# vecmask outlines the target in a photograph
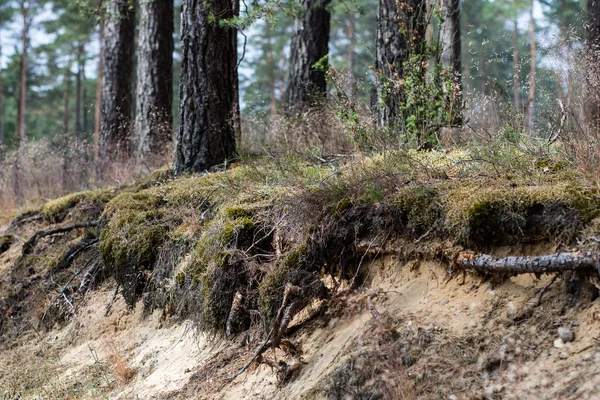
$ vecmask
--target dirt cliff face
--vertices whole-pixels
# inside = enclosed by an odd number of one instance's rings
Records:
[[[324,167],[298,160],[249,162],[226,171],[174,179],[164,170],[130,186],[73,194],[16,217],[0,234],[9,239],[0,256],[0,398],[155,398],[159,399],[218,398],[366,398],[597,398],[599,348],[595,333],[600,315],[597,272],[600,201],[598,189],[581,183],[569,170],[513,170],[457,162],[468,154],[399,154],[394,157]]]

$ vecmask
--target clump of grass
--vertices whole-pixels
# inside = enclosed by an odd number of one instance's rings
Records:
[[[128,383],[136,374],[136,369],[130,366],[129,363],[123,355],[120,346],[112,335],[108,335],[103,341],[102,345],[107,357],[107,361],[112,367],[114,375],[119,382],[123,384]]]

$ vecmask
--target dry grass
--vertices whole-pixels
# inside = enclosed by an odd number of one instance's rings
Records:
[[[109,335],[102,341],[102,347],[107,356],[107,360],[113,371],[114,375],[121,384],[126,384],[135,376],[137,369],[130,366],[130,362],[123,354],[121,346],[115,339],[113,335]]]

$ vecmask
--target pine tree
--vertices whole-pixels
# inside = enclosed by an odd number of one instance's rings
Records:
[[[327,7],[331,0],[301,0],[301,4],[304,8],[302,15],[295,19],[290,48],[290,62],[284,100],[287,111],[300,110],[309,106],[315,101],[321,101],[326,92],[327,86],[324,71],[314,68],[315,64],[328,54],[331,15]]]
[[[161,156],[168,151],[172,136],[172,88],[173,40],[173,0],[141,0],[140,5],[140,17],[137,50],[136,118],[135,123],[138,156],[142,158],[146,164],[154,165],[153,156]]]
[[[134,63],[135,9],[129,0],[114,0],[107,3],[103,35],[103,64],[102,87],[100,114],[100,156],[104,160],[130,157],[132,151],[131,136],[133,102],[132,83]]]
[[[378,76],[378,96],[380,105],[378,111],[378,123],[380,127],[395,130],[398,123],[400,107],[400,94],[390,85],[390,81],[401,79],[404,74],[404,64],[411,55],[422,54],[425,42],[426,22],[426,2],[422,0],[380,0],[378,9],[376,55],[376,69]]]
[[[227,21],[235,16],[236,5],[230,0],[210,0],[204,3],[197,3],[190,0],[184,0],[182,7],[182,26],[183,58],[181,68],[179,115],[179,126],[173,167],[175,173],[202,171],[232,159],[235,155],[236,133],[235,122],[237,118],[237,92],[238,87],[237,68],[237,30],[227,25]]]

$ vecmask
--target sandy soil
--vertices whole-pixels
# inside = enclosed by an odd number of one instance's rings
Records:
[[[560,279],[549,288],[538,307],[538,293],[549,281],[548,277],[521,276],[498,283],[486,282],[477,277],[460,275],[448,280],[445,266],[430,262],[401,263],[391,256],[372,262],[367,283],[358,291],[339,296],[324,314],[300,324],[298,319],[290,339],[301,349],[300,355],[268,350],[264,357],[300,363],[301,367],[284,383],[279,383],[275,371],[265,364],[253,367],[232,381],[226,380],[250,360],[261,338],[245,334],[231,340],[207,337],[196,333],[191,322],[174,324],[164,318],[160,311],[145,316],[141,304],[134,310],[128,310],[120,297],[116,300],[108,317],[104,317],[105,308],[113,294],[114,282],[106,282],[101,290],[90,293],[72,321],[66,327],[48,332],[28,332],[0,354],[0,381],[7,399],[12,388],[29,387],[32,398],[187,399],[291,399],[342,398],[340,393],[347,393],[346,398],[361,398],[350,386],[357,374],[367,374],[371,366],[378,376],[365,383],[375,385],[380,378],[398,398],[424,398],[589,399],[600,398],[599,300],[575,299]],[[576,335],[573,343],[556,342],[558,327],[567,327]],[[4,272],[12,255],[5,253],[0,261],[0,274]],[[401,364],[393,364],[376,354],[402,357]],[[126,368],[132,376],[127,381],[119,377],[118,367]],[[394,331],[394,347],[387,347],[385,334]],[[519,249],[523,254],[547,249]],[[498,249],[498,253],[516,251],[512,249]],[[388,352],[389,348],[400,349],[398,353]]]

